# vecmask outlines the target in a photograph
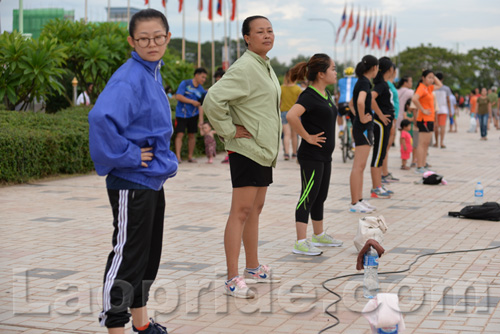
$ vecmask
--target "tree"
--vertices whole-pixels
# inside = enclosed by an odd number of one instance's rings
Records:
[[[60,80],[64,73],[63,66],[67,59],[66,47],[58,44],[56,40],[43,37],[35,40],[30,38],[27,39],[17,32],[10,33],[4,32],[0,37],[0,64],[4,64],[0,69],[0,100],[6,105],[9,110],[14,110],[18,105],[21,110],[26,110],[29,104],[35,100],[44,100],[49,96],[54,94],[63,92],[65,88],[61,85]]]

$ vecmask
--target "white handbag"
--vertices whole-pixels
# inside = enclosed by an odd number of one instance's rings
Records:
[[[358,230],[356,235],[354,239],[354,244],[358,251],[358,252],[362,249],[365,244],[367,240],[372,239],[376,240],[381,246],[383,242],[383,235],[387,230],[388,228],[384,218],[382,215],[375,217],[370,216],[368,217],[364,217],[359,219]]]

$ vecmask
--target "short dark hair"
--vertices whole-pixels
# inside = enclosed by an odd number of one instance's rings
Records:
[[[208,74],[207,70],[205,68],[201,67],[197,68],[196,68],[194,72],[194,76],[195,75],[203,73]]]
[[[401,129],[402,129],[407,126],[411,124],[410,120],[406,119],[404,119],[401,121],[400,128]]]
[[[246,18],[243,23],[242,26],[242,31],[243,39],[245,42],[245,44],[248,48],[248,45],[244,38],[244,36],[249,35],[250,33],[250,24],[253,20],[260,19],[265,19],[269,21],[270,20],[266,17],[259,15],[254,15],[256,16],[251,16]]]
[[[148,8],[149,9],[145,9],[141,10],[133,15],[130,21],[129,26],[129,35],[134,38],[134,34],[136,27],[138,21],[146,21],[157,18],[161,20],[163,25],[164,25],[167,35],[169,31],[169,25],[167,20],[164,14],[161,12],[157,10]]]
[[[225,73],[225,72],[222,67],[221,67],[217,68],[217,69],[213,75],[214,78],[221,78]]]
[[[436,76],[440,81],[443,80],[444,76],[443,73],[439,72],[435,74],[437,75]]]

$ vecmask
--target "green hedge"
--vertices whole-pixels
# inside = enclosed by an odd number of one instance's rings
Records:
[[[52,114],[10,111],[0,111],[0,184],[21,183],[36,179],[63,174],[79,174],[93,171],[93,164],[89,154],[88,139],[88,123],[87,118],[89,109],[85,107],[74,107]],[[198,135],[195,151],[195,156],[204,156],[204,142],[202,137]],[[182,156],[187,158],[187,135],[185,135],[183,145]],[[223,151],[223,145],[217,139],[217,151]],[[172,138],[171,148],[174,152],[174,142]]]

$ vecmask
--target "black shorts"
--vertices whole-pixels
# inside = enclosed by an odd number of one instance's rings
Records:
[[[434,130],[434,122],[430,121],[417,121],[417,126],[419,130],[419,132],[425,133],[428,132],[433,132]]]
[[[369,129],[364,129],[357,127],[353,127],[352,133],[355,145],[358,146],[366,145],[373,146],[373,140],[374,136],[373,134],[373,130]]]
[[[374,144],[371,165],[371,167],[382,167],[384,160],[386,156],[388,143],[392,126],[392,119],[386,126],[380,119],[374,119]]]
[[[199,115],[193,117],[187,118],[176,117],[175,122],[175,132],[178,133],[184,133],[187,127],[187,132],[190,133],[197,133],[198,131],[198,125]]]
[[[273,182],[272,175],[272,167],[265,167],[246,157],[240,154],[234,152],[229,154],[229,159],[231,178],[233,188],[248,187],[246,186],[257,187],[267,187]]]

